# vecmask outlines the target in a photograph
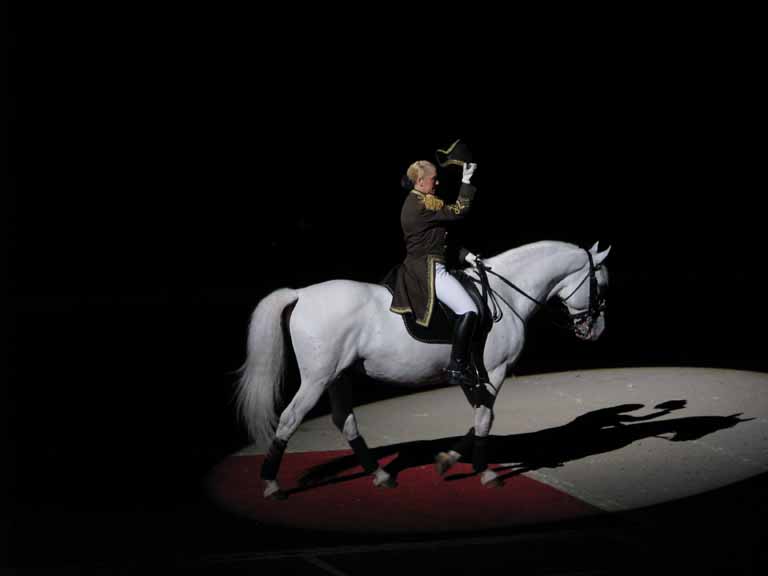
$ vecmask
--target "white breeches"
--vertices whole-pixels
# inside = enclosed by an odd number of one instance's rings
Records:
[[[439,262],[435,264],[435,285],[436,297],[447,306],[456,314],[460,316],[470,312],[478,313],[478,309],[460,282],[446,270],[443,264]]]

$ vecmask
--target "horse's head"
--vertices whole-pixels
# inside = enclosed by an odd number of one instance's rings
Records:
[[[580,339],[593,341],[599,338],[605,327],[604,313],[606,308],[606,295],[608,283],[608,272],[603,263],[610,250],[610,246],[602,252],[598,252],[598,242],[590,250],[586,251],[587,261],[585,265],[576,271],[570,274],[561,282],[557,295],[567,309],[574,335]]]

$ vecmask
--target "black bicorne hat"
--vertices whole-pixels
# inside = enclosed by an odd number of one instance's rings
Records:
[[[440,149],[436,151],[437,162],[442,168],[450,165],[456,165],[461,166],[472,161],[472,155],[467,145],[459,140],[456,140],[448,149],[444,150]]]

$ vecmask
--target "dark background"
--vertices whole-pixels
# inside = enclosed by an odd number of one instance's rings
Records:
[[[549,239],[611,248],[608,328],[600,341],[587,345],[561,333],[541,316],[534,320],[516,374],[626,366],[703,366],[765,371],[764,220],[758,193],[753,80],[735,65],[709,58],[605,61],[585,65],[563,54],[542,68],[460,67],[436,74],[429,66],[369,53],[364,66],[347,62],[338,48],[284,55],[279,64],[257,45],[255,62],[238,53],[255,47],[228,45],[229,35],[221,31],[193,42],[183,34],[150,55],[127,48],[96,58],[91,45],[48,55],[51,80],[40,83],[58,96],[37,95],[40,117],[10,124],[13,143],[23,130],[46,160],[33,167],[32,184],[11,202],[11,315],[16,337],[11,349],[10,425],[19,481],[14,480],[11,552],[15,564],[186,558],[244,544],[243,538],[224,541],[222,531],[255,530],[209,514],[199,483],[216,463],[249,442],[233,411],[234,371],[243,363],[248,316],[259,300],[277,287],[302,286],[338,277],[377,283],[403,256],[398,214],[405,194],[398,181],[409,164],[460,138],[471,144],[477,163],[478,200],[460,236],[467,247],[487,257],[528,242]],[[371,383],[359,390],[358,402],[370,402],[402,391]],[[452,200],[458,185],[458,171],[441,173],[443,196]]]

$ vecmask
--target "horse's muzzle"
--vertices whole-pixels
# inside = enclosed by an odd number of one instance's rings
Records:
[[[587,316],[578,320],[574,321],[572,326],[574,335],[581,340],[590,341],[594,341],[598,339],[604,330],[605,326],[604,314],[600,313],[598,317]]]

